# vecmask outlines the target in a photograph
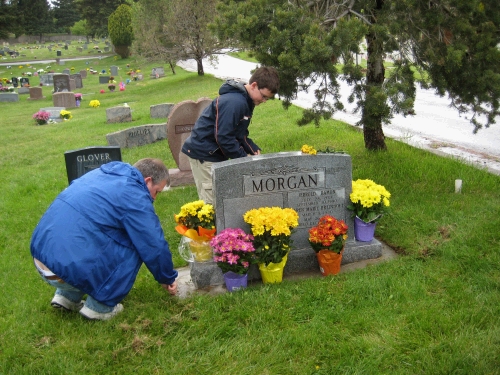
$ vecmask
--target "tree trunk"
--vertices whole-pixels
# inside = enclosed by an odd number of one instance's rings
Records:
[[[204,70],[203,66],[202,57],[196,57],[197,69],[199,77],[200,76],[204,76]]]
[[[365,101],[362,112],[362,119],[365,148],[369,150],[386,150],[385,138],[382,127],[382,117],[389,115],[389,109],[387,105],[387,99],[382,87],[385,76],[385,69],[383,63],[383,43],[373,31],[366,35],[368,60],[367,64]],[[383,0],[378,0],[378,7],[383,7]]]

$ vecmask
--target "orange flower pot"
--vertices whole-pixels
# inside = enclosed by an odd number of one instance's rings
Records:
[[[323,276],[334,275],[339,273],[340,271],[342,256],[344,250],[343,248],[339,254],[329,250],[321,250],[316,254],[320,269]]]

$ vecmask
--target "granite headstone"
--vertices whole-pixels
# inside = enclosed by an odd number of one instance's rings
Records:
[[[121,161],[121,151],[119,147],[113,146],[97,146],[95,147],[90,147],[74,150],[67,151],[64,155],[65,159],[68,182],[69,184],[75,179],[96,168],[111,161]]]

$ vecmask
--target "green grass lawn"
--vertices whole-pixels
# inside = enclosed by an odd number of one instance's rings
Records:
[[[166,78],[149,79],[149,72],[159,64],[111,57],[51,66],[57,73],[66,68],[108,70],[112,64],[121,67],[117,82],[126,81],[128,68],[141,69],[146,79],[132,82],[121,92],[99,94],[98,75],[89,75],[84,82],[82,107],[71,109],[73,120],[37,127],[31,116],[41,108],[52,106],[52,87],[43,87],[43,101],[27,101],[27,95],[13,103],[0,103],[0,268],[2,272],[0,303],[0,374],[411,374],[500,374],[500,177],[461,162],[387,139],[388,152],[366,152],[361,130],[335,120],[323,121],[320,127],[295,125],[302,111],[294,106],[286,112],[278,99],[257,107],[249,133],[265,153],[300,150],[304,142],[318,149],[332,148],[347,151],[352,158],[354,178],[371,178],[392,192],[391,211],[377,225],[376,237],[395,248],[401,256],[391,261],[335,276],[285,281],[278,285],[254,285],[241,292],[213,296],[200,294],[183,300],[169,297],[143,266],[132,290],[123,302],[125,311],[109,322],[89,322],[78,314],[59,312],[49,306],[54,290],[40,279],[30,258],[29,243],[34,227],[55,197],[67,186],[64,151],[85,147],[106,145],[106,134],[133,126],[163,122],[149,117],[149,106],[215,96],[222,81],[208,75],[201,77],[178,68],[174,76],[165,65]],[[175,232],[173,216],[183,204],[198,198],[194,186],[185,186],[160,194],[155,205],[178,267],[186,265],[175,250],[181,237]],[[166,140],[122,151],[123,161],[131,163],[143,157],[161,157],[170,168],[176,167]],[[125,103],[132,107],[132,123],[106,124],[106,108]],[[0,66],[0,78],[28,71],[15,65],[9,69]],[[460,177],[464,183],[461,195],[454,192],[454,181]],[[101,101],[98,109],[87,105],[94,99]],[[37,85],[37,77],[32,76],[29,83]],[[31,72],[42,66],[31,64]]]

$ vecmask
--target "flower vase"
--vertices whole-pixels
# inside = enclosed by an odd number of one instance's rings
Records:
[[[354,227],[355,237],[357,241],[368,242],[372,241],[374,237],[375,227],[376,229],[376,223],[374,222],[367,223],[362,220],[358,217],[356,215],[354,222]]]
[[[81,100],[80,102],[80,100],[76,100],[76,107],[80,107]]]
[[[248,275],[246,274],[240,274],[230,271],[223,274],[226,287],[229,292],[233,292],[242,289],[246,288],[247,286]]]
[[[205,262],[211,260],[212,260],[213,257],[212,248],[209,241],[194,241],[194,240],[189,242],[189,244],[190,250],[193,255],[195,261],[198,262]]]
[[[324,249],[319,251],[316,255],[320,269],[320,271],[323,276],[334,275],[339,274],[341,265],[343,250],[339,253]]]
[[[266,267],[265,263],[259,263],[259,269],[263,283],[266,284],[277,283],[281,283],[283,278],[283,272],[285,265],[287,261],[288,254],[286,254],[280,263],[269,263]]]

